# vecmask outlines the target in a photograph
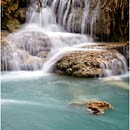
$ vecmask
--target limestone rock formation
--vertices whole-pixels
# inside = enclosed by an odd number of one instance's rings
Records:
[[[75,51],[71,52],[68,54],[63,56],[57,63],[57,68],[56,73],[60,73],[61,75],[61,72],[65,74],[77,77],[92,77],[105,76],[121,74],[124,72],[128,71],[127,70],[126,62],[124,56],[120,54],[120,53],[115,50],[109,50],[87,49],[88,50],[80,51]]]
[[[80,47],[85,48],[92,48],[101,49],[105,49],[109,50],[114,49],[118,51],[120,53],[126,58],[127,62],[128,65],[129,63],[129,42],[109,42],[105,43],[106,42],[102,43],[92,43],[88,45],[87,44]]]
[[[7,31],[11,32],[15,31],[15,29],[19,28],[21,24],[25,22],[26,11],[29,1],[30,0],[2,0],[1,3],[1,7],[2,11],[1,9],[2,25],[1,23],[2,30],[9,30]]]

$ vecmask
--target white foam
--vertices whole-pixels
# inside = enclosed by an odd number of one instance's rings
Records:
[[[12,72],[7,72],[1,75],[1,81],[3,82],[10,81],[14,80],[12,81],[26,80],[38,78],[45,76],[48,76],[50,74],[43,74],[43,72],[41,71],[16,71]]]
[[[7,99],[1,99],[1,103],[2,105],[11,104],[20,104],[33,105],[42,105],[42,104],[34,102],[31,102],[19,100]]]

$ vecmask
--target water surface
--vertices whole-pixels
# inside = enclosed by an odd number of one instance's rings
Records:
[[[129,102],[128,97],[129,92],[127,88],[128,82],[128,76],[120,77],[116,78],[102,79],[89,79],[75,78],[63,76],[49,75],[43,76],[41,72],[9,72],[11,73],[5,72],[7,73],[2,73],[2,84],[1,88],[2,94],[2,130],[97,130],[128,130],[128,120],[129,116],[128,112],[129,110],[128,106]],[[106,110],[104,115],[98,116],[93,115],[89,113],[84,109],[79,107],[73,107],[68,105],[69,102],[74,101],[84,100],[85,99],[94,99],[106,101],[112,104],[115,109],[113,110]]]

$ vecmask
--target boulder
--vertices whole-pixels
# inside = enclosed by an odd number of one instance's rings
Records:
[[[128,69],[126,63],[124,56],[120,54],[120,53],[115,50],[110,50],[92,49],[85,49],[87,50],[78,51],[74,51],[67,54],[62,57],[57,63],[56,73],[60,73],[61,75],[61,70],[65,74],[77,77],[94,77],[115,75],[122,74],[128,71],[126,70]]]

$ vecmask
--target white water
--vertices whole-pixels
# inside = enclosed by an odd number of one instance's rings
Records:
[[[75,18],[76,16],[75,11],[76,1],[74,0],[63,0],[65,1],[59,0],[53,0],[53,1],[50,8],[47,4],[48,0],[43,0],[41,4],[43,5],[38,4],[37,1],[32,1],[29,8],[28,9],[27,13],[26,24],[19,31],[8,36],[8,40],[15,46],[28,52],[32,55],[37,56],[40,52],[45,51],[49,51],[48,58],[47,56],[47,61],[43,66],[43,73],[49,73],[53,71],[55,63],[65,54],[71,51],[84,50],[81,46],[90,45],[93,40],[92,37],[88,36],[87,35],[70,33],[66,32],[64,28],[60,26],[62,25],[66,25],[67,23],[68,30],[72,32],[75,30],[69,30],[71,25],[73,29],[74,29],[76,25],[75,24]],[[122,56],[120,57],[119,55],[119,58],[114,60],[115,61],[110,61],[112,65],[106,64],[107,65],[101,64],[102,71],[104,72],[100,75],[102,76],[106,76],[120,74],[127,72],[127,67],[125,59],[124,60]],[[86,0],[85,2],[85,6],[84,10],[82,14],[81,25],[81,33],[85,33],[87,27],[85,26],[87,23],[90,5],[90,0]],[[91,32],[90,31],[91,36],[93,36],[93,31],[96,21],[100,7],[100,1],[99,1],[93,12],[93,14],[91,20],[91,24],[90,28]],[[16,70],[20,70],[19,66],[19,62],[20,61],[16,60],[17,61],[16,66],[17,64]],[[55,13],[57,11],[58,19],[58,23],[57,25]],[[117,70],[116,67],[119,67],[119,74],[116,70]],[[70,9],[72,6],[72,12],[69,14]],[[68,18],[68,23],[66,20],[67,16]]]
[[[83,11],[82,19],[81,30],[82,33],[85,33],[85,26],[87,29],[87,25],[86,27],[87,23],[86,24],[87,21],[87,20],[89,12],[90,4],[90,0],[86,0],[88,1],[85,1],[85,5],[86,5]]]
[[[91,23],[91,36],[93,36],[93,35],[94,30],[93,32],[94,27],[95,23],[96,24],[97,17],[99,13],[100,7],[100,0],[99,0],[95,9],[94,9],[92,18]]]
[[[100,66],[102,70],[102,74],[101,72],[100,77],[106,77],[114,75],[122,74],[127,73],[128,69],[126,61],[127,60],[123,57],[125,56],[123,56],[118,53],[116,54],[117,58],[115,59],[109,60],[109,63],[101,63]]]
[[[8,104],[6,105],[11,104],[19,104],[32,105],[41,105],[43,104],[33,102],[23,101],[10,99],[2,99],[1,102],[2,106],[4,103],[4,105]]]
[[[7,40],[11,41],[11,45],[12,44],[18,48],[26,51],[30,54],[34,56],[37,56],[40,52],[45,51],[50,51],[49,55],[48,56],[48,60],[54,55],[58,55],[56,54],[64,48],[67,47],[71,47],[74,45],[78,45],[76,44],[91,42],[92,40],[92,38],[84,35],[78,34],[74,34],[66,32],[60,25],[56,24],[56,18],[53,11],[54,7],[56,1],[53,2],[51,8],[46,5],[47,1],[45,2],[44,0],[42,3],[42,7],[39,7],[38,3],[37,5],[37,1],[32,2],[27,12],[27,21],[26,23],[19,31],[8,36]],[[62,9],[64,7],[61,7],[61,11]],[[17,70],[21,70],[20,68]],[[17,62],[19,63],[18,59]],[[61,3],[63,3],[62,0]]]
[[[81,1],[73,0],[54,0],[52,4],[52,8],[55,13],[57,14],[57,18],[58,18],[57,20],[59,25],[63,25],[67,30],[71,32],[75,32],[75,31],[77,27],[78,26],[74,23],[76,23],[77,19],[81,19],[81,25],[80,29],[77,30],[80,30],[82,34],[83,32],[83,34],[87,32],[88,34],[89,32],[92,37],[93,33],[94,27],[96,25],[96,21],[99,15],[100,5],[100,0],[98,1],[97,5],[92,12],[92,16],[91,17],[89,16],[90,10],[90,0],[86,0],[79,2]],[[81,14],[80,15],[80,10],[78,10],[79,8],[83,9]],[[81,5],[83,4],[83,1],[85,5]],[[86,25],[91,24],[88,26]]]
[[[15,71],[13,72],[7,72],[2,74],[1,78],[2,82],[14,81],[25,80],[30,80],[39,78],[44,76],[48,76],[46,75],[45,75],[41,72],[43,71],[30,71],[32,72],[28,71],[16,71],[18,72]]]

